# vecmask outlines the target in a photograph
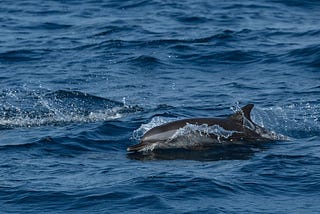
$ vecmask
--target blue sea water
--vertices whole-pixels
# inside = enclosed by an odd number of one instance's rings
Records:
[[[0,6],[0,213],[258,213],[318,213],[320,208],[320,42],[319,1],[278,0],[268,1],[200,1],[190,0],[180,1],[140,0],[126,1],[100,0],[66,1],[57,0],[41,1],[28,0],[14,1],[2,0]],[[153,126],[164,122],[182,118],[224,116],[231,114],[233,109],[249,103],[256,104],[251,116],[256,123],[280,134],[288,136],[290,140],[259,145],[229,147],[211,151],[171,151],[147,156],[127,153],[125,148],[138,142],[140,128]]]

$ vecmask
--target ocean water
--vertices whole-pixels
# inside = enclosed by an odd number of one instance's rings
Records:
[[[66,1],[2,0],[0,6],[0,213],[258,213],[318,213],[320,209],[320,26],[319,18],[320,3],[316,1],[281,0],[265,1],[200,1],[190,0],[180,1],[140,0],[126,1],[100,0]],[[233,110],[249,103],[256,104],[251,116],[256,123],[282,135],[288,136],[290,140],[252,146],[231,146],[209,151],[184,151],[176,150],[146,155],[127,153],[126,148],[138,142],[143,129],[180,118],[225,116],[233,113]]]

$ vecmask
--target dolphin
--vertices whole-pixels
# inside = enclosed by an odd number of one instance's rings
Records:
[[[273,132],[271,132],[256,124],[252,120],[250,114],[254,106],[253,104],[248,104],[233,114],[225,118],[198,118],[184,119],[171,122],[155,127],[146,132],[142,137],[139,144],[134,145],[127,148],[127,152],[143,152],[158,149],[162,149],[179,148],[196,150],[210,146],[229,143],[244,143],[263,142],[279,140],[282,135],[278,135]],[[193,132],[185,132],[188,127],[192,130],[198,130]],[[183,131],[189,136],[183,136],[184,132]]]

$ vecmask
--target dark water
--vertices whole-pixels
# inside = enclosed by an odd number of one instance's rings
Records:
[[[320,6],[319,1],[181,1],[101,1],[97,0],[75,1],[5,1],[0,3],[0,205],[1,213],[182,213],[318,213],[320,209],[320,28],[319,16]],[[292,140],[252,146],[234,146],[205,152],[173,151],[154,154],[147,157],[125,152],[128,146],[137,143],[137,133],[142,128],[179,118],[217,116],[224,116],[232,113],[230,107],[241,106],[254,102],[253,118],[255,122],[278,133],[289,136]]]

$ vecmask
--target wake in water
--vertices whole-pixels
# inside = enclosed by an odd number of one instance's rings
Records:
[[[0,127],[4,128],[17,127],[27,127],[49,125],[61,125],[69,123],[79,122],[84,123],[89,122],[111,120],[120,118],[129,113],[143,110],[137,106],[129,106],[124,103],[126,102],[119,102],[76,91],[67,91],[61,90],[53,92],[49,91],[31,91],[20,89],[22,90],[9,90],[3,91],[0,95]]]
[[[271,129],[289,136],[293,138],[300,138],[311,137],[320,135],[320,105],[317,103],[311,103],[293,103],[289,105],[283,106],[272,107],[264,108],[256,108],[253,112],[252,117],[257,124],[263,127],[267,127]]]

